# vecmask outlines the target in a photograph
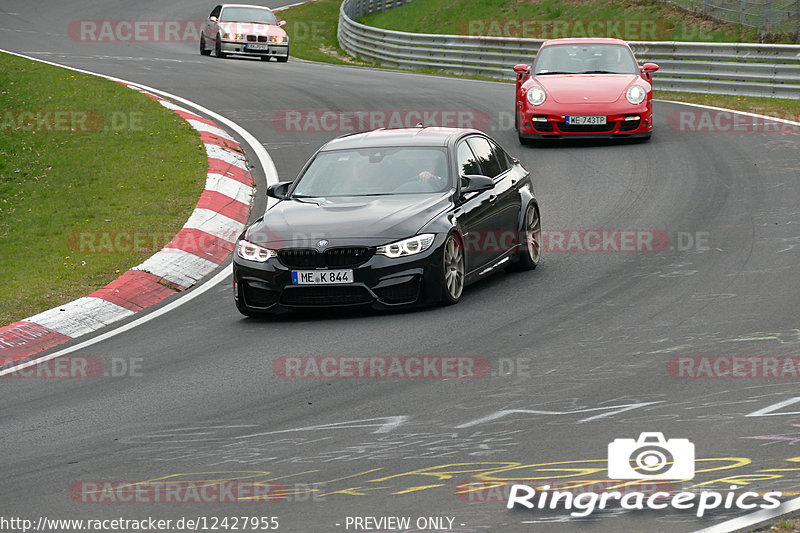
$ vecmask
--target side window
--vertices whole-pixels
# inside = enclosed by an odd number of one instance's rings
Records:
[[[490,142],[494,154],[500,166],[501,173],[509,169],[513,166],[512,159],[501,147],[493,142]]]
[[[482,174],[489,177],[494,178],[500,174],[504,170],[501,166],[488,140],[482,137],[471,137],[468,141],[480,165],[483,170]]]
[[[215,7],[210,14],[209,17],[215,17],[219,18],[222,6],[220,5],[219,5]]]
[[[457,151],[457,159],[459,175],[461,176],[470,175],[479,175],[483,173],[472,151],[466,141],[462,141],[458,146]]]

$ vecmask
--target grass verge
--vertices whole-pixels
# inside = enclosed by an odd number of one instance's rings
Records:
[[[203,188],[207,167],[206,154],[196,131],[181,118],[149,98],[114,82],[2,53],[0,60],[0,251],[0,326],[78,298],[100,288],[154,253],[180,229],[190,215]],[[102,253],[92,252],[87,242],[98,244],[104,237],[109,244]]]
[[[654,0],[633,0],[609,2],[605,0],[536,0],[532,1],[510,0],[416,0],[406,5],[363,17],[359,22],[381,28],[410,32],[538,38],[575,37],[615,37],[634,41],[663,40],[717,42],[760,42],[762,36],[758,31],[731,24],[720,23],[665,2]],[[763,35],[771,42],[797,42],[798,37],[796,24],[791,24],[785,30]]]

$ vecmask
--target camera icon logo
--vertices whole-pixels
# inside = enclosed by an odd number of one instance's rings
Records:
[[[638,439],[616,439],[608,445],[608,474],[610,479],[625,480],[656,479],[693,479],[695,474],[695,445],[687,439],[673,439],[665,440],[663,433],[657,432],[642,432]]]

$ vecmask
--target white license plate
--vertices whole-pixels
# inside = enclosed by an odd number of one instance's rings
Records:
[[[567,124],[576,125],[606,125],[607,116],[567,116]]]
[[[249,44],[245,46],[247,50],[267,50],[268,48],[268,44]]]
[[[292,271],[292,283],[296,285],[323,284],[349,284],[353,283],[353,270],[321,270],[317,271]]]

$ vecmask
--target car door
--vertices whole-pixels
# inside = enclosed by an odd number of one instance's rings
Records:
[[[217,22],[220,16],[222,7],[221,5],[217,5],[212,11],[204,25],[203,31],[207,42],[213,47],[213,43],[215,42],[218,29],[218,24]],[[212,20],[212,16],[215,20]]]
[[[487,260],[496,259],[513,248],[516,242],[521,201],[517,188],[519,177],[512,169],[512,165],[506,153],[493,141],[483,136],[474,136],[469,138],[468,142],[482,169],[482,174],[493,179],[495,183],[494,189],[489,191],[488,228],[488,232],[484,239],[484,247],[487,253]]]
[[[489,198],[493,190],[470,193],[462,196],[458,214],[458,219],[464,241],[465,270],[468,275],[484,267],[494,256],[486,250],[485,242],[487,234],[491,226],[492,206]],[[459,181],[463,176],[474,175],[482,175],[483,171],[481,166],[466,139],[462,139],[456,146],[457,174]]]

